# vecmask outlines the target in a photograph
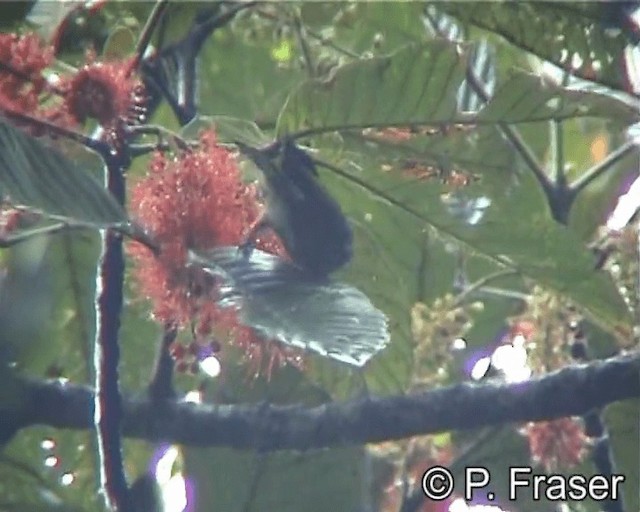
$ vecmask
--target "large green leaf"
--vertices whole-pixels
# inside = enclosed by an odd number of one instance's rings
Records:
[[[55,150],[45,145],[37,139],[24,133],[4,120],[0,120],[0,192],[13,205],[41,211],[46,215],[74,222],[93,225],[97,227],[126,222],[126,215],[115,199],[93,175],[80,169],[71,161]]]
[[[457,46],[445,41],[435,41],[422,45],[409,45],[390,56],[359,60],[340,67],[326,79],[315,79],[304,82],[289,97],[279,117],[277,132],[281,134],[315,128],[327,130],[343,130],[381,125],[435,124],[454,120],[456,108],[456,89],[464,78],[466,66]]]
[[[583,306],[601,323],[613,330],[629,331],[631,317],[611,281],[604,275],[593,270],[593,259],[572,232],[556,224],[548,213],[546,205],[531,176],[525,175],[502,182],[501,198],[493,191],[470,187],[460,195],[448,197],[459,202],[446,204],[442,201],[442,189],[432,183],[404,177],[392,172],[381,172],[379,162],[388,158],[390,145],[369,141],[358,150],[342,156],[347,178],[361,192],[351,198],[372,194],[387,203],[388,209],[397,208],[435,228],[438,232],[459,241],[499,263],[515,269],[537,282],[566,295]],[[343,66],[327,81],[308,81],[291,95],[281,114],[278,129],[280,133],[317,128],[338,130],[365,126],[439,122],[456,119],[454,91],[464,78],[462,62],[454,46],[441,40],[422,46],[404,48],[391,56],[360,61]],[[573,91],[562,92],[562,104],[549,105],[550,100],[560,93],[560,88],[551,88],[525,74],[516,74],[505,82],[513,88],[503,85],[478,117],[495,122],[524,120],[586,113],[608,115],[601,101],[609,101],[608,97]],[[491,205],[480,222],[470,224],[459,218],[462,206],[481,199]],[[494,152],[499,155],[504,149],[494,137],[481,153]],[[396,233],[379,233],[379,239],[388,239],[385,245],[393,245]],[[374,224],[371,228],[379,231],[383,228]],[[358,209],[366,212],[362,202]]]
[[[588,90],[573,90],[545,82],[536,75],[514,71],[498,80],[494,96],[477,116],[458,112],[456,94],[466,75],[465,57],[468,47],[442,40],[435,40],[421,45],[409,45],[388,56],[354,61],[338,68],[326,78],[309,80],[301,84],[289,97],[279,117],[277,131],[282,134],[308,130],[330,131],[417,124],[424,125],[438,125],[442,123],[521,123],[563,118],[596,116],[614,119],[619,122],[630,122],[638,120],[639,116],[631,104],[604,94]]]
[[[516,123],[542,121],[554,119],[558,120],[576,117],[602,117],[622,124],[637,122],[640,117],[635,101],[618,95],[613,95],[601,88],[572,86],[564,87],[553,83],[535,74],[512,70],[503,80],[499,80],[493,98],[481,111],[477,118],[478,122],[493,122]]]
[[[381,170],[377,162],[380,156],[374,145],[369,144],[367,153],[356,157],[355,153],[345,154],[337,161],[341,176],[341,184],[335,184],[332,191],[351,190],[347,208],[361,223],[374,206],[385,211],[383,215],[373,215],[373,221],[366,224],[383,246],[389,248],[416,238],[411,227],[415,223],[417,229],[432,228],[446,240],[456,240],[473,251],[485,255],[497,263],[516,270],[527,277],[570,298],[583,307],[601,324],[611,330],[627,332],[631,324],[630,314],[612,282],[606,274],[594,270],[594,259],[571,230],[554,222],[547,211],[545,200],[531,176],[525,174],[504,183],[501,194],[488,194],[482,184],[474,184],[455,194],[443,195],[444,189],[431,181],[424,181]],[[451,199],[456,197],[461,205],[470,205],[484,197],[486,204],[480,219],[471,224]],[[403,215],[405,224],[400,238],[397,230],[387,225],[382,219]],[[404,249],[394,260],[396,265],[418,251]],[[406,276],[408,282],[415,278],[415,274]],[[377,293],[387,295],[388,289]],[[413,261],[413,268],[417,268],[417,261]],[[371,295],[372,290],[363,289]]]
[[[639,38],[630,25],[622,20],[621,10],[628,7],[621,2],[612,4],[593,2],[462,2],[438,2],[433,4],[436,8],[454,16],[464,22],[473,24],[500,35],[513,44],[565,69],[570,66],[573,73],[587,79],[593,78],[613,88],[626,89],[622,60],[624,46],[637,44]]]
[[[260,454],[224,449],[186,450],[186,470],[195,477],[196,511],[209,511],[213,508],[230,512],[248,512],[270,510],[305,510],[311,512],[325,512],[331,510],[356,510],[362,502],[364,459],[365,455],[362,448],[355,447],[299,453],[286,452],[270,454]]]

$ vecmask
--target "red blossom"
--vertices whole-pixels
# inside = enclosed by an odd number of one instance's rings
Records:
[[[53,46],[44,44],[35,34],[26,34],[22,36],[15,34],[0,34],[0,110],[10,113],[24,114],[33,118],[34,122],[15,122],[18,126],[34,136],[51,135],[44,125],[37,122],[41,120],[66,128],[71,129],[77,125],[76,120],[70,116],[59,97],[54,96],[50,98],[46,105],[42,104],[42,94],[49,91],[62,95],[63,91],[48,84],[43,72],[52,62],[54,53]]]
[[[53,46],[43,44],[36,34],[19,35],[15,34],[0,34],[0,109],[12,113],[25,114],[33,118],[35,122],[23,127],[36,137],[47,133],[46,127],[36,121],[41,120],[66,128],[73,128],[91,118],[109,130],[109,136],[113,139],[118,139],[118,122],[129,124],[137,122],[146,99],[142,83],[132,71],[135,64],[135,59],[107,62],[95,62],[95,55],[87,55],[87,64],[70,76],[62,77],[59,85],[49,85],[42,72],[53,62],[54,51]],[[43,93],[47,91],[54,93],[43,104]]]
[[[207,343],[212,335],[216,338],[229,340],[242,349],[254,370],[261,369],[266,362],[266,374],[269,375],[274,366],[289,362],[300,364],[298,354],[276,343],[269,343],[259,337],[253,330],[238,323],[235,311],[218,307],[212,299],[210,279],[199,270],[185,268],[188,249],[206,250],[219,246],[238,245],[243,242],[245,234],[260,213],[253,186],[244,184],[232,153],[217,144],[215,134],[209,131],[202,134],[199,149],[192,151],[186,151],[171,159],[160,153],[155,154],[152,160],[149,174],[134,186],[130,195],[130,209],[133,216],[152,233],[161,250],[157,257],[140,244],[132,243],[129,247],[129,253],[135,261],[135,276],[141,293],[152,301],[154,317],[160,322],[194,327],[198,342]],[[282,246],[272,237],[257,242],[261,249],[274,253],[283,254]]]
[[[548,471],[556,470],[560,467],[569,468],[578,464],[584,455],[586,439],[582,425],[576,420],[572,418],[563,418],[555,420],[531,423],[524,428],[523,433],[528,437],[531,456],[533,461],[544,466]]]
[[[65,85],[66,93],[65,104],[70,115],[80,123],[84,123],[87,118],[96,119],[98,123],[104,127],[111,127],[119,120],[127,118],[130,110],[134,105],[140,102],[140,93],[141,83],[132,72],[133,59],[108,62],[92,62],[93,56],[88,56],[88,63],[77,72]]]
[[[13,33],[1,33],[0,38],[0,106],[4,109],[32,115],[38,108],[40,95],[46,86],[46,80],[43,75],[43,70],[49,66],[53,59],[53,47],[42,43],[38,36],[32,33],[25,34],[21,36]]]

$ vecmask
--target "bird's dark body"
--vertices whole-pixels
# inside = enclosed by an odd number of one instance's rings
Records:
[[[256,149],[240,145],[242,151],[254,161],[264,176],[264,197],[266,204],[266,212],[258,229],[267,226],[272,228],[281,240],[294,263],[301,268],[315,275],[325,276],[348,263],[352,256],[352,231],[337,201],[331,197],[318,181],[315,165],[310,157],[290,140],[284,139],[264,149]]]

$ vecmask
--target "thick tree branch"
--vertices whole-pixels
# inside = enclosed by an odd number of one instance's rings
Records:
[[[634,353],[591,363],[567,367],[547,375],[516,384],[494,383],[481,384],[465,383],[417,394],[387,397],[375,397],[326,404],[319,407],[258,405],[206,405],[172,401],[163,402],[161,406],[146,397],[123,399],[124,420],[123,431],[125,436],[153,441],[168,441],[195,446],[225,446],[244,449],[259,447],[263,450],[306,449],[384,441],[449,430],[471,429],[510,422],[538,421],[573,415],[582,415],[591,410],[616,401],[640,396],[640,354]],[[44,424],[59,428],[84,429],[92,427],[93,392],[89,387],[50,381],[28,380],[25,384],[26,399],[30,405],[27,410],[21,409],[21,426]],[[2,416],[9,419],[12,411]]]

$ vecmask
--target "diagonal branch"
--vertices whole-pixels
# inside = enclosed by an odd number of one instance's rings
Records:
[[[610,168],[628,155],[637,150],[637,142],[633,140],[627,142],[609,154],[607,157],[585,172],[570,185],[570,189],[572,194],[576,195]]]
[[[516,151],[520,156],[533,174],[547,196],[553,193],[554,188],[545,171],[539,163],[535,155],[522,136],[518,131],[510,125],[504,122],[497,123],[498,128],[511,144]],[[471,88],[485,103],[489,101],[490,96],[485,87],[474,73],[467,73],[467,79]]]
[[[125,436],[153,441],[166,441],[194,446],[224,446],[242,449],[260,448],[267,451],[290,449],[298,450],[379,442],[450,430],[464,430],[507,423],[547,420],[567,416],[580,415],[613,402],[640,396],[640,353],[633,353],[591,363],[571,366],[521,383],[511,384],[492,382],[484,384],[464,383],[416,394],[358,399],[345,402],[328,403],[317,407],[261,405],[207,405],[173,401],[168,402],[160,409],[148,398],[123,398],[123,432]],[[21,428],[37,424],[70,429],[92,428],[93,390],[85,386],[30,379],[23,381],[27,410],[20,409]],[[2,418],[10,419],[13,411],[5,410]]]

